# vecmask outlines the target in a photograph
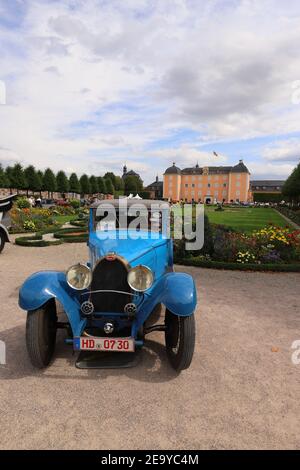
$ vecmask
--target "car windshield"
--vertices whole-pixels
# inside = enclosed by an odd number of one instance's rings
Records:
[[[142,200],[141,203],[132,204],[128,207],[124,208],[120,208],[115,206],[110,207],[110,203],[108,200],[107,203],[97,205],[97,207],[92,207],[93,229],[95,231],[120,230],[144,230],[154,232],[165,232],[168,225],[169,207],[167,203],[164,207],[161,207],[153,201],[153,206],[151,207],[144,205]]]

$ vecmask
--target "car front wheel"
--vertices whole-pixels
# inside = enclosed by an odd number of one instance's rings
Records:
[[[27,349],[32,365],[37,368],[44,368],[49,365],[54,353],[56,340],[56,332],[57,328],[56,325],[57,321],[55,301],[52,299],[40,308],[35,310],[28,311],[26,326],[26,341]]]
[[[0,253],[1,253],[4,247],[6,239],[3,232],[1,230],[0,233]]]
[[[182,370],[186,369],[190,366],[193,356],[195,344],[195,319],[193,313],[191,316],[183,317],[176,315],[167,310],[166,309],[165,324],[166,328],[165,333],[165,338],[167,355],[170,363],[175,370],[179,372]]]

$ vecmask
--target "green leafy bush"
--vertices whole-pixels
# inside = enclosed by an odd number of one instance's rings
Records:
[[[25,197],[19,197],[16,202],[16,206],[20,209],[29,209],[31,206],[27,198]]]

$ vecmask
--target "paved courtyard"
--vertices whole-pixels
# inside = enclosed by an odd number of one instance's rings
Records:
[[[300,338],[300,275],[228,272],[192,268],[176,267],[192,274],[196,280],[199,300],[197,312],[197,341],[194,359],[190,369],[177,376],[168,365],[161,333],[152,334],[143,353],[141,362],[136,368],[116,370],[79,370],[75,368],[75,358],[70,347],[64,345],[62,338],[58,341],[56,359],[48,369],[42,372],[34,370],[29,363],[25,347],[25,313],[18,308],[18,290],[24,279],[33,272],[43,269],[64,269],[75,262],[87,260],[87,247],[83,244],[71,244],[42,248],[24,248],[10,244],[0,256],[0,339],[7,343],[7,364],[0,366],[0,397],[1,403],[0,449],[7,449],[118,449],[154,449],[300,448],[299,430],[300,410],[300,366],[292,365],[292,342]]]

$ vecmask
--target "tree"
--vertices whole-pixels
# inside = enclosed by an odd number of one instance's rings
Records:
[[[124,183],[123,179],[119,176],[116,176],[115,179],[114,187],[116,191],[120,191],[124,190]]]
[[[81,190],[79,181],[77,175],[74,173],[73,172],[70,176],[69,181],[69,191],[73,193],[79,194]]]
[[[107,172],[106,174],[105,172],[104,178],[105,180],[110,179],[112,183],[114,188],[116,188],[116,175],[112,172]]]
[[[31,165],[26,168],[25,168],[24,172],[26,180],[27,197],[28,195],[28,191],[30,190],[34,193],[35,191],[39,191],[41,188],[41,182],[40,178],[33,165]]]
[[[7,186],[10,190],[10,193],[12,193],[12,186],[13,188],[12,179],[12,167],[8,166],[7,166],[5,170],[5,175],[7,182]]]
[[[6,173],[2,167],[1,162],[0,164],[0,188],[8,188],[9,186],[9,181]]]
[[[69,188],[69,182],[67,177],[64,171],[59,171],[57,174],[56,178],[57,184],[57,191],[61,193],[65,193],[68,192]]]
[[[11,171],[10,180],[13,188],[17,189],[17,194],[20,189],[26,189],[26,179],[25,177],[23,168],[21,164],[17,163],[13,166],[13,167]]]
[[[298,165],[293,171],[284,184],[282,190],[283,195],[286,196],[293,201],[296,200],[296,201],[300,199],[300,162]]]
[[[114,189],[113,184],[110,178],[105,178],[104,181],[105,181],[106,189],[106,194],[114,194]]]
[[[124,182],[125,188],[125,192],[133,192],[137,193],[142,191],[143,189],[143,183],[141,179],[138,176],[130,175],[126,177]]]
[[[56,183],[56,179],[55,175],[50,168],[47,168],[43,176],[43,189],[47,191],[48,191],[48,198],[50,198],[50,192],[52,195],[53,198],[53,192],[56,191],[56,187],[57,187]]]
[[[91,176],[89,179],[90,187],[91,194],[95,194],[99,192],[99,187],[97,178],[95,176]]]
[[[37,174],[37,184],[38,182],[37,187],[38,187],[37,191],[39,191],[41,197],[41,192],[43,189],[43,176],[44,176],[42,171],[40,170],[38,170],[36,174]]]
[[[105,182],[103,178],[104,177],[97,177],[98,187],[99,193],[106,194],[106,187]]]
[[[136,193],[138,192],[137,185],[137,178],[134,176],[127,176],[125,179],[124,184],[126,194],[127,193]]]
[[[81,193],[90,195],[90,184],[88,176],[85,174],[83,174],[80,178]]]

